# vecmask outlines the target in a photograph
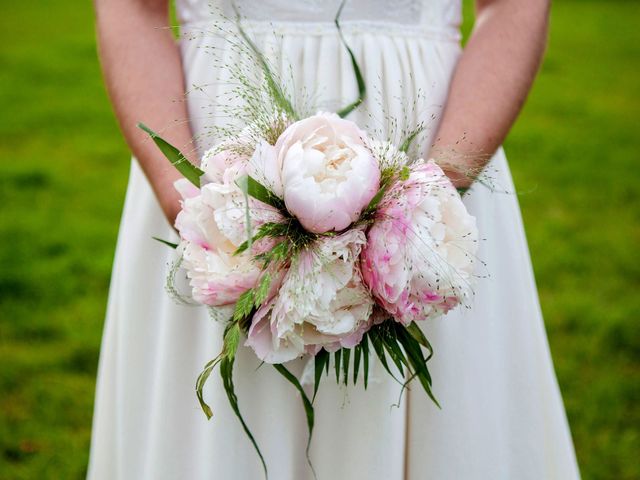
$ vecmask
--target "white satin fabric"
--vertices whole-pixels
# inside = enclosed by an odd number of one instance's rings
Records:
[[[490,277],[479,280],[473,305],[422,325],[436,350],[431,365],[435,392],[443,408],[437,409],[416,383],[396,407],[400,386],[382,373],[368,388],[336,386],[335,377],[324,378],[315,406],[317,424],[310,453],[320,480],[474,480],[575,479],[579,477],[570,434],[551,361],[516,195],[493,193],[478,185],[464,200],[477,219],[483,240],[479,254]],[[164,291],[165,275],[174,253],[150,237],[172,238],[173,233],[138,165],[133,161],[114,267],[99,370],[89,474],[90,480],[259,479],[262,475],[260,464],[228,403],[217,373],[213,374],[205,391],[215,414],[208,423],[195,398],[194,382],[203,365],[220,351],[223,325],[211,321],[204,309],[176,305]],[[459,37],[460,5],[458,0],[352,0],[342,16],[346,38],[359,61],[370,92],[363,109],[349,118],[389,133],[387,118],[409,116],[409,122],[436,117],[445,101],[452,73],[460,54]],[[340,1],[240,0],[238,4],[252,38],[278,69],[315,94],[319,104],[338,106],[356,98],[356,87],[348,57],[331,22]],[[297,480],[314,478],[305,461],[306,422],[298,394],[268,364],[260,367],[251,350],[241,347],[235,368],[236,389],[243,413],[263,451],[273,480]],[[208,28],[213,17],[208,0],[180,0],[177,9],[188,39],[181,42],[187,85],[207,86],[206,94],[197,89],[189,98],[190,122],[196,134],[202,134],[208,122],[225,122],[202,114],[226,85],[217,81],[225,72],[213,67],[205,46],[214,46],[226,66],[241,60],[222,38],[197,34]],[[504,153],[500,150],[491,163],[491,174],[502,189],[514,191]],[[298,376],[303,372],[303,359],[288,365]],[[231,6],[226,0],[215,8],[229,16]],[[216,139],[201,137],[201,148]]]

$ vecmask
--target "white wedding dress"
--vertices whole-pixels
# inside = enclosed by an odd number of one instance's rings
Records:
[[[400,386],[377,368],[369,388],[336,386],[335,377],[324,378],[315,406],[316,428],[310,454],[320,480],[502,480],[571,480],[579,477],[572,442],[549,352],[516,195],[492,192],[479,185],[464,199],[484,236],[479,255],[490,277],[479,280],[471,309],[460,309],[422,326],[436,349],[431,365],[434,391],[443,409],[437,409],[417,383],[396,408]],[[215,413],[208,422],[198,405],[193,384],[203,365],[220,351],[223,325],[212,321],[204,308],[177,306],[164,290],[165,277],[174,252],[151,238],[175,238],[137,164],[133,161],[114,267],[99,370],[90,462],[88,477],[93,480],[230,479],[262,479],[260,462],[229,405],[216,371],[204,391]],[[386,117],[401,117],[417,103],[415,120],[437,115],[445,101],[452,72],[461,53],[459,27],[461,12],[460,0],[348,0],[342,18],[345,35],[360,64],[370,92],[363,109],[348,117],[360,123],[371,123],[368,113],[384,127]],[[282,73],[314,93],[320,104],[346,104],[354,99],[357,91],[349,60],[332,22],[340,0],[238,0],[249,34]],[[298,393],[269,365],[260,365],[250,349],[241,347],[234,371],[240,407],[266,458],[271,480],[297,480],[313,478],[305,459],[307,428]],[[218,88],[225,88],[205,46],[213,44],[227,66],[239,62],[238,51],[225,47],[224,39],[197,35],[215,19],[208,0],[177,0],[178,14],[185,32],[195,34],[180,42],[187,85],[208,85],[214,92],[205,96],[198,90],[188,98],[193,131],[199,135],[212,120],[204,114]],[[491,174],[502,189],[514,191],[502,150],[492,159]],[[224,14],[231,14],[230,0],[214,1]],[[300,376],[305,361],[299,359],[288,366]]]

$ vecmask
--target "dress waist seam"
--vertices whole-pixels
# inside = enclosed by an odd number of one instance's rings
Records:
[[[382,22],[362,20],[346,20],[341,23],[342,32],[346,35],[365,35],[369,34],[393,37],[409,37],[440,41],[459,43],[461,39],[459,28],[455,25],[440,26],[432,25],[410,25],[387,22]],[[259,35],[267,34],[279,36],[283,35],[318,36],[332,36],[338,34],[335,23],[324,21],[311,21],[307,22],[293,21],[273,21],[251,20],[244,19],[241,23],[244,29],[250,34]],[[197,33],[227,36],[237,34],[236,23],[231,21],[215,19],[194,19],[181,22],[181,27],[192,34]]]

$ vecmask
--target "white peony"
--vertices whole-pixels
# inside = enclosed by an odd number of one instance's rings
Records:
[[[192,289],[192,297],[200,303],[213,306],[233,305],[244,291],[254,286],[260,274],[260,270],[252,261],[252,256],[270,246],[268,241],[257,242],[251,252],[247,251],[239,255],[233,254],[247,238],[246,203],[244,195],[235,182],[240,176],[245,174],[247,159],[216,147],[205,154],[201,165],[209,182],[198,189],[183,178],[174,184],[182,197],[182,209],[177,217],[175,225],[181,239],[178,249]],[[251,198],[249,205],[252,228],[269,221],[278,221],[282,218],[274,209]]]
[[[379,189],[380,171],[376,160],[366,146],[366,135],[355,123],[342,119],[335,114],[321,113],[291,124],[279,138],[273,151],[265,150],[268,155],[276,155],[278,164],[281,168],[282,193],[287,210],[310,232],[319,233],[344,230],[357,219]]]
[[[262,306],[254,316],[246,344],[252,347],[258,357],[269,363],[282,363],[293,359],[307,352],[315,353],[321,346],[331,350],[342,346],[351,347],[357,344],[368,327],[374,303],[361,278],[357,259],[366,240],[362,230],[352,230],[344,234],[319,240],[314,247],[299,254],[285,275],[276,296]]]

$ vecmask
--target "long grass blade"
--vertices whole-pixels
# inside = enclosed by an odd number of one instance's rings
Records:
[[[368,335],[365,334],[361,343],[363,354],[363,363],[364,383],[364,387],[366,391],[368,385],[369,365],[369,352]]]
[[[257,453],[261,462],[266,480],[268,477],[268,473],[266,463],[259,447],[253,435],[245,421],[240,411],[237,397],[235,393],[233,379],[233,367],[235,359],[235,355],[239,344],[240,328],[237,322],[231,322],[227,327],[224,334],[222,358],[220,362],[220,371],[225,391],[232,409],[239,420],[245,432]]]
[[[310,458],[309,454],[313,431],[314,425],[314,409],[312,403],[307,396],[306,393],[296,377],[282,364],[273,364],[274,368],[288,381],[297,389],[300,394],[306,416],[308,428],[308,437],[306,449],[306,455],[309,466],[312,471],[315,479],[316,477],[316,473]]]
[[[233,375],[234,356],[225,356],[220,363],[220,371],[223,382],[223,385],[232,409],[239,420],[245,432],[258,455],[262,465],[265,478],[268,479],[268,472],[265,460],[259,447],[253,435],[245,421],[240,411],[237,397],[234,390]]]
[[[200,186],[200,177],[205,173],[192,163],[175,147],[163,139],[158,134],[142,123],[141,122],[136,125],[149,135],[172,165],[188,180],[193,184],[199,188]]]
[[[242,26],[241,21],[241,17],[236,5],[235,1],[232,1],[232,6],[236,14],[236,24],[239,32],[242,38],[255,56],[265,76],[266,81],[269,94],[274,101],[276,105],[292,119],[297,119],[298,117],[291,103],[278,83],[268,63],[263,54],[258,48],[248,35]]]
[[[207,363],[198,377],[196,381],[196,394],[201,407],[207,418],[207,419],[211,419],[213,413],[210,407],[204,399],[203,390],[204,386],[213,370],[220,362],[222,358],[222,353],[219,356],[212,360]]]
[[[354,101],[337,112],[340,117],[344,118],[363,102],[366,92],[366,87],[362,73],[352,50],[349,46],[344,37],[340,23],[340,17],[347,0],[343,0],[341,3],[336,15],[334,22],[337,28],[340,40],[346,49],[351,61],[352,66],[358,89],[358,96],[355,101]]]

